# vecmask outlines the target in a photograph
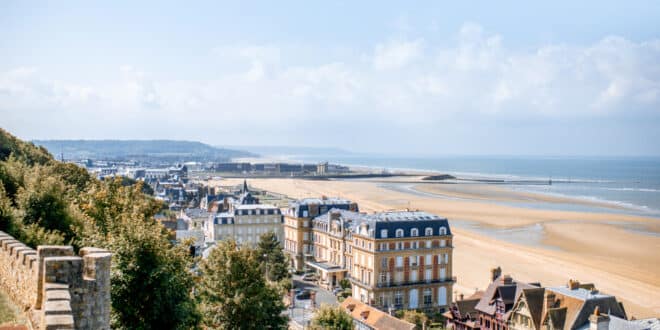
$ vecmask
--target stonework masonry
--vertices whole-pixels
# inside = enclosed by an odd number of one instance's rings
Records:
[[[75,255],[72,246],[39,246],[34,250],[0,230],[0,285],[9,295],[13,301],[29,313],[33,328],[48,330],[109,329],[111,301],[110,296],[110,279],[111,253],[102,249],[86,247],[79,251],[79,256]]]

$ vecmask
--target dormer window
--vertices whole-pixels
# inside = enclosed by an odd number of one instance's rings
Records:
[[[433,229],[429,227],[428,227],[426,228],[425,229],[425,236],[432,236],[433,234]]]
[[[388,237],[388,233],[387,229],[382,229],[380,233],[381,237],[382,238],[386,238]]]
[[[439,231],[439,235],[447,235],[447,231],[446,227],[440,227]]]
[[[413,238],[414,237],[418,236],[418,229],[416,228],[412,228],[410,234]]]
[[[395,233],[395,236],[398,238],[403,237],[404,233],[403,229],[397,229]]]

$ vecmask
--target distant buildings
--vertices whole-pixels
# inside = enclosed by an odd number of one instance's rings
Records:
[[[416,325],[397,318],[375,308],[361,302],[351,297],[348,297],[341,303],[341,307],[353,318],[354,329],[363,330],[417,330]]]

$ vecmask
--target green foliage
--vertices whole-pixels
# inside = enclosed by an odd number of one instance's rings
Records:
[[[234,241],[226,241],[218,244],[205,261],[201,262],[200,269],[202,274],[199,286],[199,299],[204,318],[203,322],[206,327],[213,329],[257,329],[266,328],[277,329],[287,326],[287,317],[282,315],[284,307],[279,290],[271,286],[266,282],[259,266],[259,259],[256,251],[248,248],[239,249]]]
[[[0,229],[33,247],[42,244],[71,244],[75,247],[92,246],[109,249],[113,253],[111,280],[112,310],[112,327],[118,329],[191,329],[198,328],[200,317],[192,292],[195,280],[190,270],[192,265],[186,249],[172,246],[163,227],[155,222],[153,215],[161,209],[162,203],[142,193],[142,183],[125,186],[120,178],[101,182],[76,165],[60,163],[52,159],[44,149],[19,140],[0,129]]]
[[[122,176],[121,178],[123,186],[127,186],[140,185],[142,193],[151,196],[155,193],[153,189],[150,185],[146,184],[142,181],[139,181],[128,177]]]
[[[13,210],[10,199],[7,196],[5,192],[4,186],[0,184],[0,230],[13,235],[16,231]]]
[[[353,321],[351,316],[340,306],[330,306],[324,304],[316,311],[311,324],[312,329],[326,329],[349,330],[353,329]]]
[[[26,179],[25,187],[21,188],[17,196],[17,203],[20,210],[21,221],[25,228],[32,228],[28,225],[36,224],[47,232],[53,233],[57,235],[59,232],[66,242],[74,240],[74,233],[72,227],[77,220],[71,215],[70,204],[66,194],[66,187],[61,181],[54,177],[45,175],[38,170]],[[32,237],[43,237],[38,235]]]
[[[266,277],[270,281],[281,281],[290,279],[290,275],[287,267],[288,263],[286,257],[275,233],[271,231],[261,235],[257,247],[256,252],[260,262],[261,268]]]
[[[339,285],[340,285],[342,289],[350,289],[352,286],[350,282],[347,278],[345,278],[339,281]]]
[[[95,187],[89,195],[82,201],[81,206],[88,217],[81,230],[82,244],[105,248],[113,251],[113,263],[111,282],[113,328],[122,329],[186,329],[196,327],[200,319],[192,293],[194,279],[190,271],[191,261],[184,246],[173,247],[167,238],[164,228],[153,220],[153,215],[160,209],[160,203],[141,194],[141,186],[124,187],[119,178]]]
[[[30,165],[45,164],[53,160],[52,158],[45,148],[36,146],[34,144],[25,142],[18,139],[7,132],[4,129],[0,128],[0,161],[3,161],[7,159],[12,155],[20,161]]]
[[[421,312],[414,310],[405,310],[400,318],[406,321],[414,324],[420,329],[422,329],[424,322],[425,324],[428,320],[428,319],[427,315],[422,312]]]

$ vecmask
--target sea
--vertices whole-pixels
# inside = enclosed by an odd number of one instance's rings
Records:
[[[286,158],[307,162],[327,161],[331,163],[372,168],[376,171],[426,171],[449,174],[461,179],[491,181],[501,184],[515,190],[608,203],[625,208],[630,213],[655,217],[660,216],[660,158],[646,157],[528,157],[482,156],[412,157],[395,157],[364,155],[339,155],[335,156],[295,155]]]

